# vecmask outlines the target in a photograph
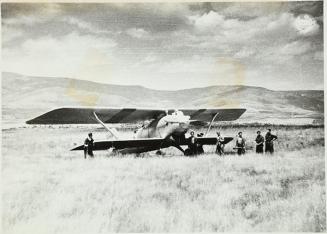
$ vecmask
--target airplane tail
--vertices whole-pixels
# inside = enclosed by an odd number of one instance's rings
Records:
[[[114,128],[110,128],[103,123],[98,117],[94,111],[93,113],[97,121],[111,134],[114,138],[118,140],[119,138],[120,140],[120,137],[118,131]]]

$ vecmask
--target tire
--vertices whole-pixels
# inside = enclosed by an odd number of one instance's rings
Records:
[[[191,156],[192,154],[191,150],[188,148],[184,151],[184,155],[187,156]]]

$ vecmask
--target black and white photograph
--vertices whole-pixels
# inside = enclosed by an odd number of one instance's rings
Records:
[[[193,2],[1,2],[1,9],[1,94],[2,132],[1,159],[2,233],[9,234],[33,233],[56,234],[121,232],[126,233],[211,232],[326,232],[325,140],[324,117],[324,1],[261,1]]]

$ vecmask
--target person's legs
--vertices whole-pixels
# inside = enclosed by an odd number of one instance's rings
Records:
[[[204,152],[203,146],[201,144],[198,149],[198,153],[201,154],[205,153]]]
[[[216,150],[216,154],[221,155],[221,146],[219,145],[217,145]]]
[[[259,145],[261,146],[257,146],[256,149],[256,153],[261,153],[259,154],[263,153],[263,145]]]
[[[88,151],[88,155],[93,158],[94,156],[93,151]]]
[[[196,144],[194,144],[192,145],[193,149],[193,155],[196,155],[197,153],[197,149]]]

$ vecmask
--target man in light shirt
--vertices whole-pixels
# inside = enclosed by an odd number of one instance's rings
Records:
[[[224,153],[224,139],[221,135],[220,132],[217,132],[217,137],[216,150],[216,154],[221,155],[225,154]]]
[[[239,132],[236,140],[236,144],[237,154],[240,155],[245,154],[245,140],[242,136],[242,132]]]

